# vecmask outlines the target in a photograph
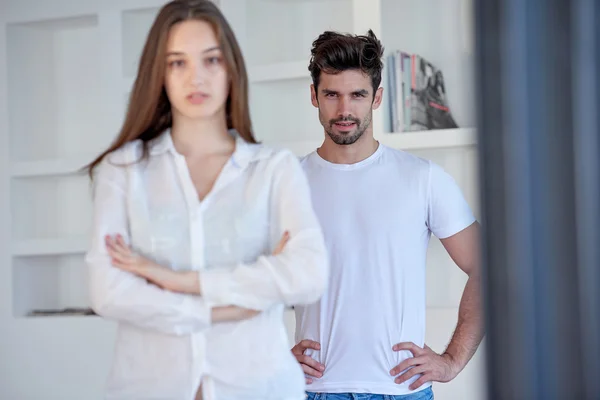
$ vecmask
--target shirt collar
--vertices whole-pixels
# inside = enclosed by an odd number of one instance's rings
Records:
[[[240,168],[243,168],[252,162],[263,158],[267,156],[260,145],[246,142],[235,129],[229,129],[229,133],[236,139],[236,147],[231,159],[234,164]],[[152,156],[169,152],[173,154],[178,154],[174,146],[170,129],[166,129],[162,134],[149,142],[149,151]]]

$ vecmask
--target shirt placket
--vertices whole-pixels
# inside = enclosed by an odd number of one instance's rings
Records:
[[[186,201],[189,223],[189,244],[191,269],[200,270],[206,268],[204,215],[216,193],[234,179],[240,172],[238,168],[233,167],[231,161],[226,164],[216,180],[214,186],[202,201],[199,200],[198,195],[191,178],[184,156],[175,153],[175,164],[180,182]],[[192,335],[192,354],[200,354],[204,357],[193,357],[192,370],[194,376],[206,376],[202,381],[203,391],[207,396],[206,400],[213,400],[214,394],[214,383],[210,377],[210,367],[206,359],[206,337],[202,334]],[[192,388],[194,395],[196,389]]]
[[[197,193],[191,178],[185,157],[180,154],[174,153],[174,163],[181,188],[184,194],[187,211],[188,220],[189,248],[189,262],[191,270],[199,270],[205,268],[204,241],[204,232],[202,208],[203,204],[199,201]],[[205,376],[209,372],[209,368],[206,357],[206,338],[204,334],[199,333],[191,335],[190,341],[192,357],[192,363],[190,367],[192,372],[192,386],[190,389],[194,399],[198,385],[206,383],[198,381],[201,376]]]

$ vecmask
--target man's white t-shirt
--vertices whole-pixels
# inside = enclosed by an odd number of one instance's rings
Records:
[[[330,281],[326,294],[316,304],[296,307],[296,340],[309,339],[321,343],[320,351],[309,350],[306,354],[325,365],[324,375],[307,386],[307,391],[337,393],[347,392],[398,395],[411,393],[409,386],[418,376],[398,386],[388,371],[413,354],[406,352],[394,352],[391,347],[398,342],[411,342],[424,346],[426,305],[425,280],[426,254],[431,233],[440,238],[446,238],[459,232],[476,221],[456,182],[438,165],[405,152],[393,149],[380,144],[375,153],[365,160],[351,165],[330,163],[313,152],[301,160],[309,181],[314,207],[323,229],[330,260]],[[419,391],[431,385],[426,383]]]

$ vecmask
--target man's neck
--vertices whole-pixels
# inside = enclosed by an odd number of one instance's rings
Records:
[[[234,140],[229,134],[224,118],[218,118],[198,120],[191,120],[184,117],[174,117],[171,133],[174,145],[177,152],[187,157],[201,157],[206,155],[228,151],[231,147]]]
[[[321,147],[317,149],[317,152],[321,158],[332,163],[339,164],[354,164],[364,160],[374,154],[380,144],[374,139],[372,134],[365,132],[357,141],[352,144],[346,145],[338,145],[327,135]]]

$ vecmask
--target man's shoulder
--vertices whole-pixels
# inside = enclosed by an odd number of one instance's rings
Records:
[[[308,162],[317,151],[317,149],[315,149],[305,154],[298,157],[301,163],[305,163]]]
[[[316,152],[316,150],[314,150],[306,154],[298,157],[298,159],[302,167],[302,168],[306,170],[312,163],[312,161],[313,157]]]
[[[392,168],[399,168],[402,170],[409,170],[428,171],[433,163],[429,160],[401,149],[398,149],[382,145],[384,150],[386,163]]]

